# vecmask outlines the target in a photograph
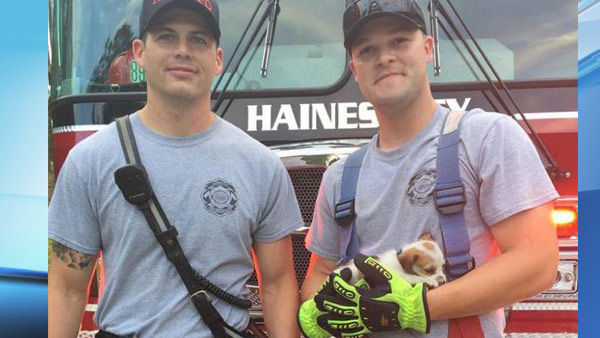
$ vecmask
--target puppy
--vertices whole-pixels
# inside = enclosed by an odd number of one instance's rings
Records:
[[[446,283],[446,277],[444,274],[445,261],[442,251],[428,232],[420,237],[418,241],[403,246],[400,253],[393,249],[373,257],[390,269],[391,269],[408,282],[413,285],[420,283],[424,283],[429,289],[435,288]],[[355,266],[353,261],[350,262],[337,268],[334,272],[338,273],[343,269],[350,268],[352,275],[350,281],[353,285],[364,276],[360,270]]]

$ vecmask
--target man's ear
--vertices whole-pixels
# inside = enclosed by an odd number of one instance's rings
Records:
[[[132,43],[132,52],[135,59],[139,66],[139,67],[144,68],[144,61],[143,63],[144,51],[145,45],[143,41],[139,39],[135,39]]]
[[[429,63],[433,60],[433,56],[434,42],[433,38],[430,36],[424,35],[424,44],[426,55],[426,62]]]
[[[358,82],[358,76],[355,70],[354,64],[352,58],[351,58],[349,62],[349,67],[353,74],[355,82],[359,83]]]
[[[223,56],[224,54],[222,48],[218,47],[217,47],[216,56],[216,66],[217,64],[216,70],[214,75],[217,76],[221,75],[221,73],[223,69]]]

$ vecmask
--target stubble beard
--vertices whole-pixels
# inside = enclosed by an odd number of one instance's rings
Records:
[[[374,106],[384,108],[380,111],[394,111],[403,110],[403,108],[408,106],[415,100],[418,95],[419,85],[414,81],[406,81],[401,87],[395,88],[386,88],[386,93],[377,94],[377,89],[375,89],[371,99],[368,99]]]
[[[164,102],[168,102],[170,105],[175,106],[186,107],[192,105],[205,95],[209,95],[206,90],[202,90],[198,88],[193,88],[193,85],[181,86],[173,83],[167,84],[160,86],[154,86],[153,91],[161,97]],[[210,86],[207,90],[210,91]]]

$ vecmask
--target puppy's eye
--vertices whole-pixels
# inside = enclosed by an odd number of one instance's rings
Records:
[[[428,267],[430,268],[426,268],[425,271],[427,274],[431,275],[435,273],[435,268],[433,267]]]

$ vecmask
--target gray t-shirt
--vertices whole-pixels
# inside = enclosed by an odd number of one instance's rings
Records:
[[[557,198],[557,194],[533,145],[524,131],[514,120],[507,116],[475,109],[465,116],[462,124],[459,157],[460,174],[466,188],[467,202],[464,209],[472,253],[478,266],[500,254],[499,249],[490,230],[491,226],[521,211],[535,207]],[[372,255],[415,241],[423,233],[430,232],[443,249],[443,244],[438,215],[432,199],[432,194],[436,179],[436,154],[438,141],[448,110],[438,106],[431,121],[415,138],[399,148],[386,152],[377,148],[377,134],[370,142],[363,162],[358,181],[355,205],[357,230],[360,250],[363,254]],[[307,249],[325,258],[337,261],[340,257],[340,229],[333,217],[334,202],[339,200],[341,179],[345,158],[331,166],[325,173],[317,200],[313,222],[306,239]],[[501,337],[504,326],[503,310],[499,310],[479,317],[487,337]],[[432,323],[429,337],[447,337],[448,321],[437,321]],[[373,337],[415,337],[420,335],[411,329],[387,334],[372,334]]]
[[[142,162],[146,168],[153,188],[169,220],[178,230],[180,243],[192,266],[216,285],[234,295],[245,297],[249,292],[244,285],[254,269],[250,251],[253,241],[272,242],[279,240],[303,225],[302,219],[291,182],[283,164],[273,152],[228,122],[218,118],[209,129],[191,137],[174,138],[156,134],[147,128],[136,113],[130,116]],[[137,334],[143,337],[211,337],[210,332],[189,300],[188,292],[175,269],[156,240],[140,210],[126,202],[114,181],[114,172],[126,164],[115,124],[111,125],[86,139],[71,150],[59,176],[49,212],[49,238],[90,256],[102,249],[105,269],[105,288],[94,319],[100,328],[116,334]],[[215,306],[226,321],[237,329],[245,329],[249,320],[248,312],[213,297]]]

